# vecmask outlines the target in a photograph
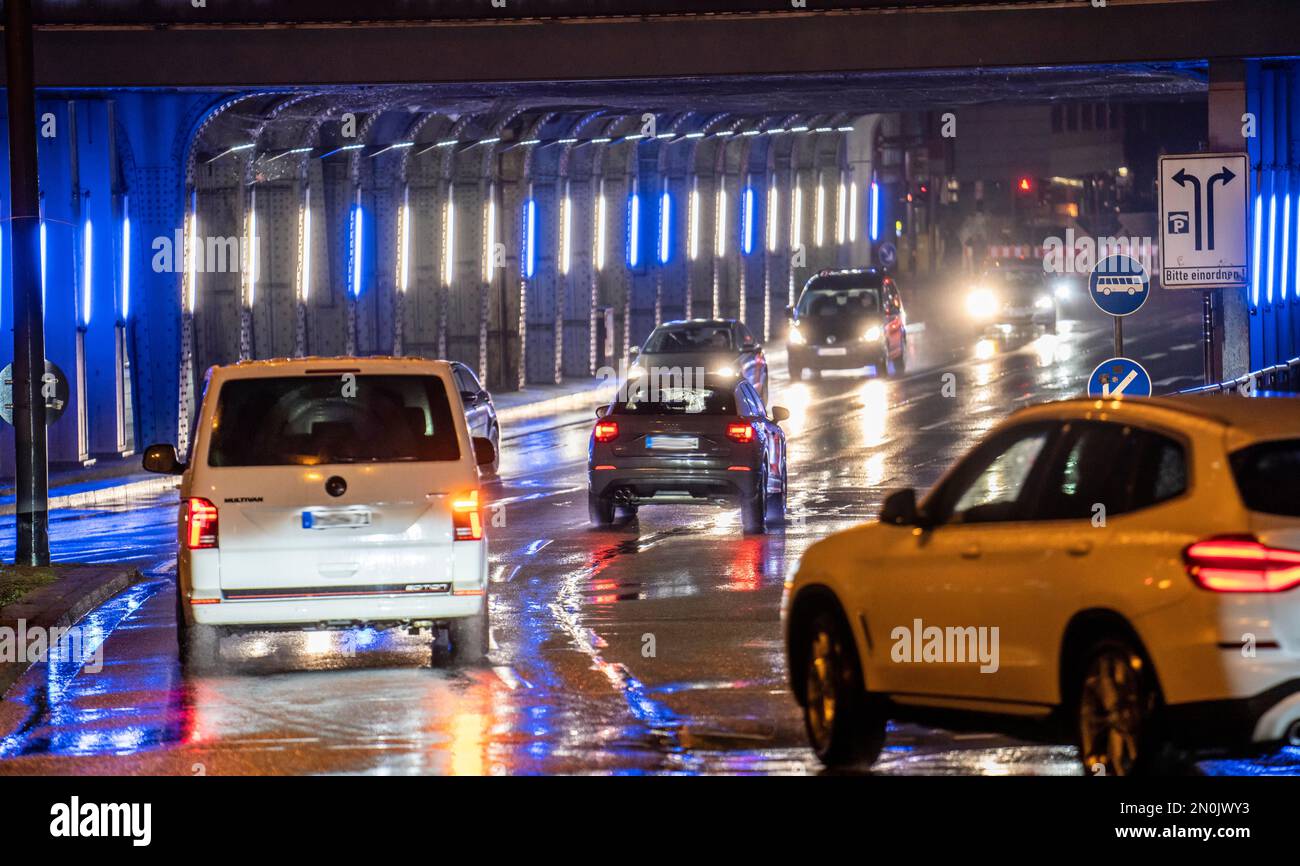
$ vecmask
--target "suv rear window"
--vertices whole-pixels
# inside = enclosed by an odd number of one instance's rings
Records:
[[[235,379],[222,384],[211,431],[208,466],[223,467],[433,461],[455,461],[460,457],[456,428],[444,384],[439,377],[407,375],[355,376],[355,388],[340,375]]]
[[[1238,489],[1247,508],[1252,511],[1300,518],[1300,438],[1258,444],[1235,452],[1229,458]]]
[[[721,388],[664,386],[648,387],[635,382],[628,386],[627,400],[617,400],[612,404],[611,413],[626,415],[735,415],[734,387]]]

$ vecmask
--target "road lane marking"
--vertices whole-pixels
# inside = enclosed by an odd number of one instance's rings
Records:
[[[499,680],[511,690],[528,689],[532,689],[532,684],[518,675],[514,669],[508,666],[494,666],[493,670]]]

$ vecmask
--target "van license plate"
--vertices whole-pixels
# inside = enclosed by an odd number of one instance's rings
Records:
[[[352,528],[365,527],[371,525],[371,514],[367,511],[331,511],[321,512],[303,511],[302,516],[302,525],[304,529],[315,529],[319,530],[339,528]]]
[[[698,437],[678,436],[665,436],[661,435],[647,437],[646,442],[647,448],[655,450],[696,450],[699,445]]]
[[[820,356],[847,356],[847,347],[837,347],[827,348],[823,347],[818,349],[816,353]]]

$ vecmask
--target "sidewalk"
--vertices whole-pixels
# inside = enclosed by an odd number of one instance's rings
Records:
[[[132,463],[118,468],[115,474],[102,474],[88,478],[83,474],[73,471],[50,473],[48,507],[52,509],[65,508],[80,508],[123,504],[138,498],[146,498],[179,486],[179,476],[167,476],[144,472],[139,463],[139,457],[134,457]],[[11,485],[0,496],[0,516],[15,515],[16,496]]]
[[[30,657],[37,645],[32,642],[40,635],[41,647],[47,646],[52,629],[67,629],[105,601],[143,579],[141,572],[132,566],[57,564],[45,569],[23,569],[23,576],[30,578],[30,583],[41,584],[0,608],[0,668],[0,700],[36,659]],[[6,578],[16,575],[13,566],[6,566],[0,573],[0,590]],[[0,733],[7,728],[4,718],[0,718]]]
[[[84,508],[128,503],[136,499],[145,499],[177,487],[181,478],[150,473],[142,470],[140,453],[130,457],[98,462],[94,466],[52,469],[49,476],[49,509]],[[493,395],[500,422],[514,429],[509,433],[533,432],[539,425],[523,423],[566,413],[589,412],[613,395],[614,387],[597,379],[571,379],[560,385],[529,385],[526,389]],[[16,498],[12,479],[0,483],[0,516],[14,515]]]

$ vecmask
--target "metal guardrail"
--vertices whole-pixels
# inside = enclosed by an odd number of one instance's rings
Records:
[[[1286,362],[1250,372],[1238,378],[1215,384],[1188,389],[1177,392],[1181,394],[1216,393],[1237,393],[1247,396],[1253,396],[1262,392],[1285,393],[1300,393],[1300,356]]]

